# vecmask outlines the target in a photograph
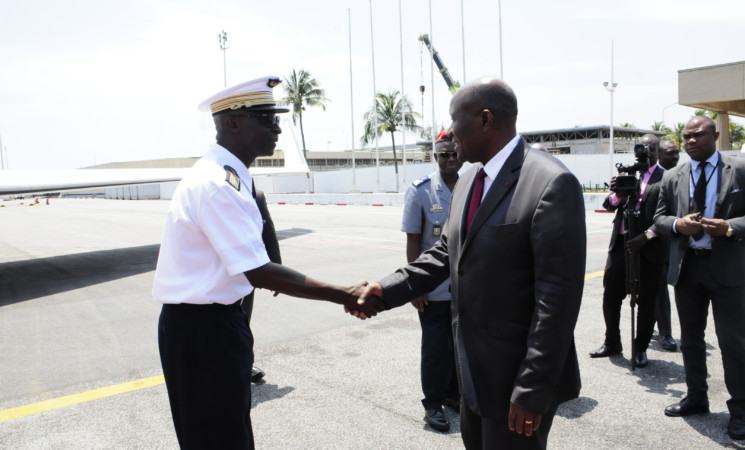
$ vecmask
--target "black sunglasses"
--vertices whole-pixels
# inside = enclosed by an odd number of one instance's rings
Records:
[[[457,160],[457,152],[453,151],[451,152],[437,152],[436,154],[438,158],[443,159],[456,158]]]
[[[273,128],[279,126],[280,118],[276,114],[272,113],[241,113],[234,116],[241,116],[255,118],[263,122],[265,126],[269,128]]]

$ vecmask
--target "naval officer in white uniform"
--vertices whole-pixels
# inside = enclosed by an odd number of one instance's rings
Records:
[[[163,304],[158,327],[159,349],[175,428],[180,446],[187,449],[253,449],[254,445],[250,418],[252,353],[253,339],[240,301],[257,287],[301,297],[326,300],[343,305],[349,309],[360,309],[356,301],[365,282],[346,288],[322,283],[284,266],[270,262],[262,238],[262,218],[253,195],[251,175],[248,168],[257,156],[272,156],[280,130],[277,114],[289,111],[276,106],[272,90],[281,81],[275,77],[263,77],[222,90],[202,103],[200,109],[212,112],[217,132],[217,142],[180,182],[170,205],[156,270],[153,292],[154,300]],[[365,313],[372,316],[383,307],[378,305]]]

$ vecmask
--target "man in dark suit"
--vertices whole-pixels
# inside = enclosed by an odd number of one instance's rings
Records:
[[[666,274],[668,267],[667,261],[669,257],[669,248],[665,247],[665,263],[663,271],[663,276],[660,277],[660,284],[656,302],[655,313],[659,333],[654,333],[652,339],[657,339],[661,348],[665,350],[674,352],[677,351],[677,344],[672,336],[671,311],[669,293]],[[672,140],[661,140],[659,148],[658,164],[668,171],[678,165],[680,151],[677,145]],[[667,239],[665,244],[668,244]]]
[[[603,205],[609,211],[616,211],[604,276],[603,313],[606,326],[605,340],[602,346],[589,354],[594,358],[605,357],[621,353],[622,349],[620,329],[621,308],[623,300],[627,297],[626,280],[626,255],[631,252],[639,252],[640,277],[637,314],[637,334],[634,340],[636,349],[634,365],[638,367],[645,367],[648,363],[646,352],[652,336],[655,320],[655,302],[664,265],[667,259],[665,255],[666,245],[653,229],[653,221],[659,193],[659,187],[664,171],[658,164],[659,139],[650,133],[641,137],[640,143],[649,148],[649,168],[639,174],[640,199],[630,199],[630,204],[624,205],[626,199],[614,192],[607,197]],[[631,233],[627,249],[624,243],[624,211],[628,208],[635,208],[639,209],[638,227]],[[616,176],[611,181],[611,190],[616,191]]]
[[[439,241],[416,260],[367,288],[360,301],[370,294],[381,295],[389,308],[402,305],[434,288],[450,276],[451,281],[453,328],[461,396],[461,433],[466,449],[497,448],[545,448],[552,420],[559,403],[579,396],[580,380],[573,333],[579,310],[584,282],[586,239],[584,203],[579,182],[560,162],[548,154],[532,148],[516,133],[517,101],[512,89],[498,78],[482,78],[466,84],[452,97],[450,108],[452,124],[450,131],[459,160],[475,163],[459,180],[454,189],[449,216]]]
[[[664,176],[655,221],[658,230],[671,237],[668,283],[673,285],[681,328],[681,347],[686,375],[687,395],[680,402],[665,409],[665,415],[676,417],[709,412],[707,392],[706,344],[704,338],[709,306],[711,302],[717,337],[722,354],[725,384],[731,397],[727,402],[730,415],[728,434],[734,439],[745,439],[745,169],[745,161],[739,158],[725,156],[716,151],[715,145],[718,135],[713,120],[704,116],[697,116],[687,123],[683,132],[684,146],[692,161],[668,171]]]
[[[253,190],[255,199],[263,222],[262,239],[271,262],[278,264],[282,264],[280,249],[276,233],[275,227],[268,208],[265,196],[263,191],[257,190],[254,185]],[[249,329],[253,310],[255,290],[243,298],[241,305],[247,317]],[[251,373],[251,382],[258,383],[264,378],[265,372],[259,368],[254,363]]]

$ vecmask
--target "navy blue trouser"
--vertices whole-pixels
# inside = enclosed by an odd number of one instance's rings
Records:
[[[422,330],[421,353],[421,379],[424,398],[422,402],[425,409],[433,409],[442,407],[445,398],[456,400],[460,398],[457,381],[452,330],[451,307],[451,301],[429,301],[423,312],[419,312],[419,317]]]
[[[253,340],[244,311],[237,302],[231,305],[163,305],[158,326],[159,350],[174,424],[179,444],[182,449],[254,449],[254,444],[250,417],[251,397],[251,372],[253,361]]]

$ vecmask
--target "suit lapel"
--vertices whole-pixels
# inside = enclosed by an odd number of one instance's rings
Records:
[[[470,242],[493,212],[501,203],[505,197],[515,185],[519,177],[519,170],[522,166],[525,155],[524,142],[521,138],[516,147],[506,161],[488,191],[477,211],[473,219],[470,229],[466,235],[463,249],[464,253]]]
[[[646,201],[648,197],[651,190],[649,185],[659,182],[662,178],[664,172],[665,171],[658,166],[655,170],[651,175],[648,181],[644,192],[642,196],[642,201]]]
[[[725,164],[724,157],[720,152],[720,158],[717,166],[718,174],[718,181],[716,203],[714,213],[714,217],[718,217],[718,212],[727,193],[730,189],[733,179],[733,173],[732,166],[728,163]]]
[[[690,161],[683,166],[678,174],[678,179],[677,192],[679,208],[683,213],[681,217],[689,214],[691,197],[690,196],[690,186],[691,166]]]

